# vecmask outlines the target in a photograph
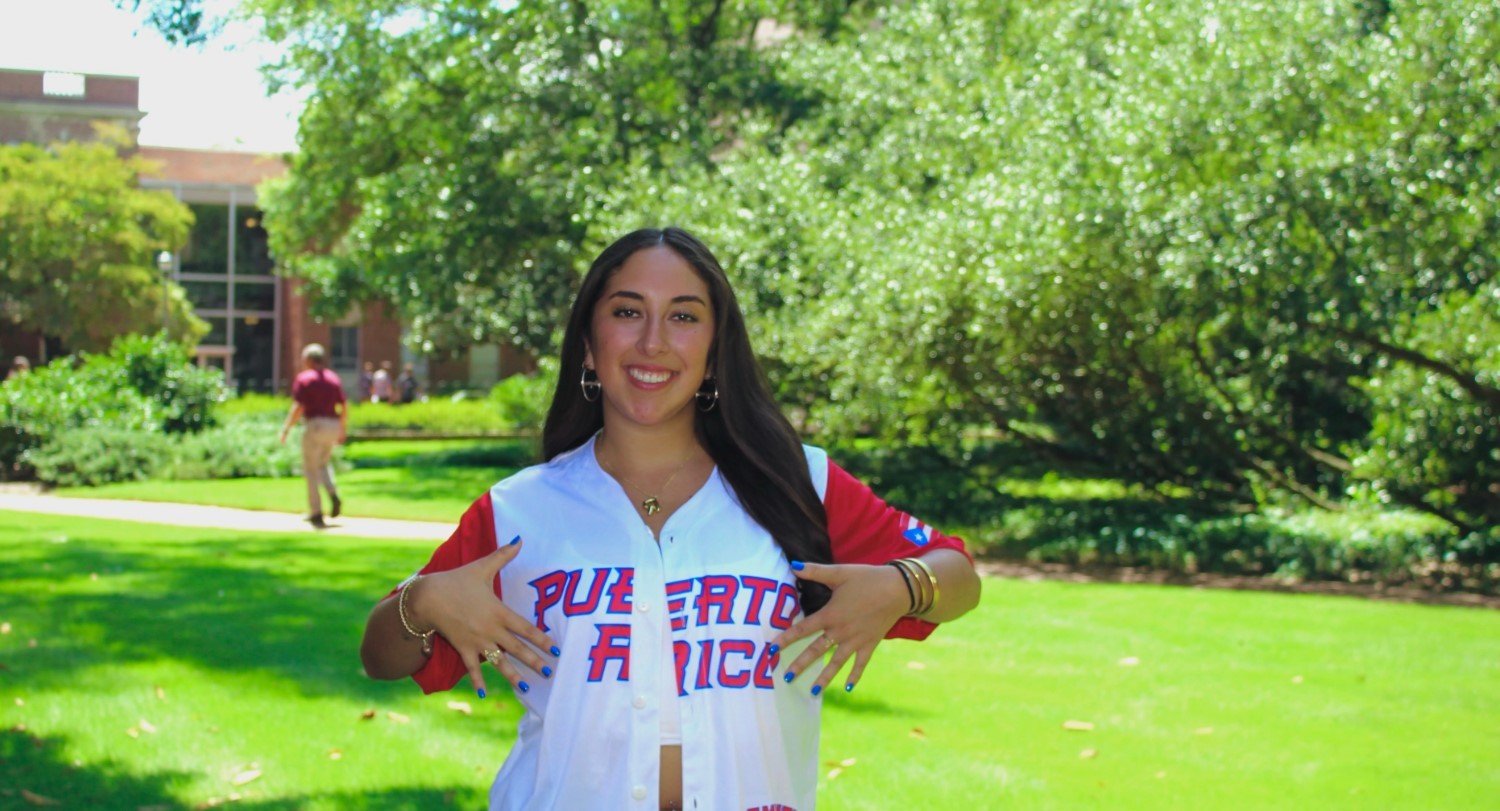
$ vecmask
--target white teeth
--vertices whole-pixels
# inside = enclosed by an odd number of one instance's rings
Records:
[[[630,376],[642,382],[652,384],[666,382],[671,376],[671,372],[648,372],[637,369],[629,369]]]

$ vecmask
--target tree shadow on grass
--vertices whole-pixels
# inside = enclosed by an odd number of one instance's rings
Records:
[[[31,809],[43,807],[166,811],[191,808],[171,792],[173,785],[191,782],[191,775],[179,772],[163,772],[144,775],[125,774],[112,763],[77,766],[65,761],[66,738],[36,736],[14,729],[0,732],[0,811]],[[359,793],[340,792],[256,800],[254,788],[244,788],[244,798],[226,805],[244,811],[297,811],[314,805],[356,811],[416,811],[448,808],[471,809],[484,808],[486,801],[484,791],[472,788],[391,788]]]
[[[377,699],[391,696],[395,685],[370,681],[361,672],[357,651],[364,621],[376,601],[425,560],[425,553],[404,547],[351,545],[314,538],[155,528],[168,540],[149,548],[138,542],[115,543],[106,539],[110,524],[68,520],[57,525],[67,542],[48,543],[46,528],[23,533],[11,528],[0,529],[0,556],[6,560],[7,577],[0,589],[27,603],[37,628],[16,631],[39,639],[37,648],[9,653],[9,668],[32,684],[65,683],[76,668],[96,666],[101,660],[119,664],[167,659],[194,663],[210,670],[271,672],[308,693]],[[20,533],[31,537],[21,543],[10,542]]]
[[[187,774],[167,772],[142,777],[121,772],[111,763],[76,766],[64,760],[66,738],[34,736],[24,731],[13,729],[0,732],[0,809],[34,808],[54,805],[61,808],[133,809],[144,808],[179,808],[179,804],[168,791],[171,785],[189,780]]]

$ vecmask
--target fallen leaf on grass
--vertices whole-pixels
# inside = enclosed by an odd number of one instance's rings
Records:
[[[42,795],[36,794],[25,789],[21,789],[20,793],[23,799],[29,804],[39,806],[54,806],[59,805],[59,801]]]
[[[8,622],[0,623],[0,634],[10,634],[12,630],[12,625]]]
[[[328,751],[328,758],[331,760],[339,760],[343,757],[341,750],[336,748]]]
[[[1079,755],[1080,759],[1091,759],[1097,757],[1098,753],[1096,749],[1089,748],[1081,751]]]
[[[1090,722],[1075,720],[1067,720],[1063,722],[1063,729],[1070,731],[1092,731],[1094,728],[1094,724]]]
[[[376,717],[376,710],[372,709],[365,709],[361,714],[361,720],[370,720]]]
[[[397,723],[405,724],[410,722],[410,717],[394,711],[388,711],[386,714],[389,719],[394,722]]]
[[[1131,656],[1120,659],[1118,663],[1121,666],[1129,667],[1138,666],[1140,662],[1139,658],[1134,656]]]
[[[922,662],[918,661],[910,661],[907,665],[908,669],[921,670],[926,669],[926,665]]]
[[[90,573],[90,581],[95,582],[99,581],[99,575],[95,572]]]
[[[1154,775],[1158,779],[1165,779],[1168,774],[1164,771],[1159,771]]]
[[[1301,684],[1303,681],[1303,676],[1299,675],[1295,675],[1297,676],[1292,677],[1291,682],[1294,684]]]
[[[468,702],[456,701],[447,701],[447,707],[451,710],[467,715],[472,714],[472,707]]]
[[[154,687],[155,697],[160,700],[165,700],[165,692],[163,688],[159,685]]]
[[[15,697],[15,702],[16,706],[24,706],[25,702],[23,698],[19,697]]]
[[[131,727],[126,730],[125,734],[134,739],[138,739],[140,736],[139,730],[135,727]]]
[[[231,780],[231,785],[238,786],[247,784],[260,778],[263,775],[260,769],[253,767],[242,771],[236,775]]]
[[[842,772],[842,768],[838,768],[836,767],[829,771],[827,775],[827,779],[832,780],[838,777]]]
[[[138,724],[140,730],[150,734],[156,734],[158,731],[156,727],[147,720],[141,719]]]
[[[1208,735],[1213,734],[1213,727],[1201,727],[1194,730],[1194,734],[1201,735]]]
[[[910,736],[917,739],[925,740],[927,736],[922,728],[918,727],[914,727],[910,732]]]

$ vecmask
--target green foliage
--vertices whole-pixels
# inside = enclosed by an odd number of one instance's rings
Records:
[[[118,473],[126,480],[148,476],[157,469],[157,434],[190,434],[213,424],[213,410],[225,395],[219,373],[194,366],[183,347],[159,336],[147,337],[130,336],[117,340],[108,354],[85,354],[52,362],[0,387],[0,478],[36,478],[55,484],[70,481],[101,482]],[[84,458],[89,448],[116,447],[109,458],[90,463]],[[144,466],[138,474],[128,471],[129,460],[140,460]],[[127,441],[126,435],[140,435],[139,442]]]
[[[557,385],[557,361],[555,357],[549,356],[542,359],[536,372],[529,374],[516,374],[503,379],[492,388],[486,400],[498,410],[501,418],[516,430],[540,432]]]
[[[365,297],[396,300],[423,345],[444,346],[492,336],[544,351],[581,264],[614,236],[638,225],[678,221],[705,236],[734,277],[779,395],[806,429],[827,436],[949,444],[976,426],[1027,437],[1057,456],[1120,474],[1138,492],[1191,492],[1194,508],[1268,508],[1290,495],[1331,508],[1352,489],[1429,511],[1456,527],[1472,560],[1500,560],[1485,528],[1500,524],[1496,447],[1497,228],[1500,218],[1500,6],[1423,0],[1140,3],[1090,0],[717,5],[713,14],[685,2],[479,7],[453,0],[417,8],[392,0],[354,6],[257,0],[269,34],[291,47],[280,74],[314,90],[292,174],[267,196],[279,249],[337,313]],[[773,38],[752,34],[770,18],[784,24]]]
[[[165,282],[154,260],[159,250],[175,250],[185,240],[193,215],[167,191],[141,189],[137,180],[153,166],[139,157],[121,158],[116,150],[125,137],[118,133],[99,143],[60,143],[45,147],[33,144],[0,145],[0,319],[60,340],[72,350],[102,351],[118,336],[161,329],[166,316],[174,336],[193,344],[209,329],[195,314],[180,285]]]
[[[171,454],[172,440],[160,433],[108,426],[80,428],[55,434],[43,445],[27,454],[26,461],[34,468],[37,479],[54,486],[92,486],[114,482],[137,481],[152,478],[165,465]]]
[[[514,427],[504,419],[494,404],[484,399],[473,399],[460,396],[451,398],[432,398],[408,404],[374,403],[359,403],[351,406],[349,419],[350,431],[356,435],[363,432],[419,432],[433,434],[501,434],[511,432]]]
[[[179,438],[173,445],[169,460],[158,472],[158,478],[176,480],[228,479],[252,477],[282,478],[301,475],[301,447],[293,438],[284,444],[278,442],[282,415],[241,416],[224,418],[216,427],[195,434]],[[334,456],[336,467],[345,468],[338,453]]]

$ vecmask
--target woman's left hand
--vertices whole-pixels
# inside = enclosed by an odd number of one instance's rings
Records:
[[[852,658],[853,665],[843,686],[847,693],[858,682],[875,649],[893,625],[909,611],[911,600],[901,573],[892,566],[884,565],[804,563],[797,573],[800,578],[824,584],[832,590],[832,597],[823,608],[811,616],[805,616],[775,638],[772,643],[782,649],[802,639],[812,637],[813,641],[788,668],[785,679],[789,682],[804,674],[826,653],[830,658],[818,672],[810,690],[815,695],[819,695]]]

